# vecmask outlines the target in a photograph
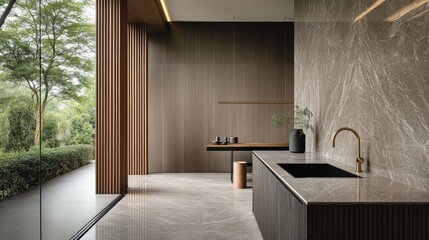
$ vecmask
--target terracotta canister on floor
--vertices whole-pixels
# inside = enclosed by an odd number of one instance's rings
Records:
[[[234,188],[241,189],[246,188],[246,181],[247,177],[246,174],[246,170],[247,162],[245,161],[234,161],[233,168],[233,182]]]

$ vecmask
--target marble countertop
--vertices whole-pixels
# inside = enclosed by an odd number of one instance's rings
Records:
[[[386,178],[382,177],[370,172],[354,173],[354,166],[345,165],[341,163],[315,154],[307,153],[303,154],[291,153],[287,151],[254,151],[253,153],[263,162],[292,193],[306,204],[310,205],[319,204],[422,204],[429,203],[429,193]],[[363,178],[295,178],[276,164],[278,163],[327,163],[360,176]],[[354,162],[354,159],[349,160]]]

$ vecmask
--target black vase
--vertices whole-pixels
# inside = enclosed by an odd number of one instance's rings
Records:
[[[305,135],[302,129],[292,129],[290,134],[289,137],[289,151],[293,153],[304,153],[305,151]]]

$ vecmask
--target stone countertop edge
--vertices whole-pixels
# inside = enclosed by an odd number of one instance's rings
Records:
[[[297,199],[300,202],[307,205],[425,205],[429,204],[429,193],[389,179],[380,176],[370,172],[355,173],[353,166],[346,165],[334,160],[312,153],[291,153],[287,151],[253,151],[253,153]],[[354,174],[361,176],[363,178],[295,178],[279,166],[277,163],[328,163]],[[349,160],[354,162],[354,159]]]

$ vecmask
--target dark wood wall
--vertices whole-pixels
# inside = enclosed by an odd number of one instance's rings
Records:
[[[224,172],[229,171],[230,152],[207,152],[205,145],[216,136],[224,137],[234,135],[238,136],[240,142],[287,142],[288,128],[275,129],[269,124],[273,110],[279,110],[291,115],[293,111],[293,105],[228,105],[218,104],[218,101],[294,101],[293,30],[293,23],[172,23],[170,32],[166,34],[150,34],[148,40],[149,128],[149,172]],[[251,153],[236,153],[235,158],[251,161]]]
[[[256,155],[253,155],[253,183],[252,196],[253,212],[258,225],[264,240],[295,240],[297,239],[302,240],[307,239],[307,206],[287,189]],[[329,240],[334,238],[325,238]]]
[[[147,174],[147,100],[147,32],[148,28],[146,24],[142,23],[128,23],[128,93],[127,97],[128,117],[128,150],[127,154],[128,162],[128,175],[142,175]]]

